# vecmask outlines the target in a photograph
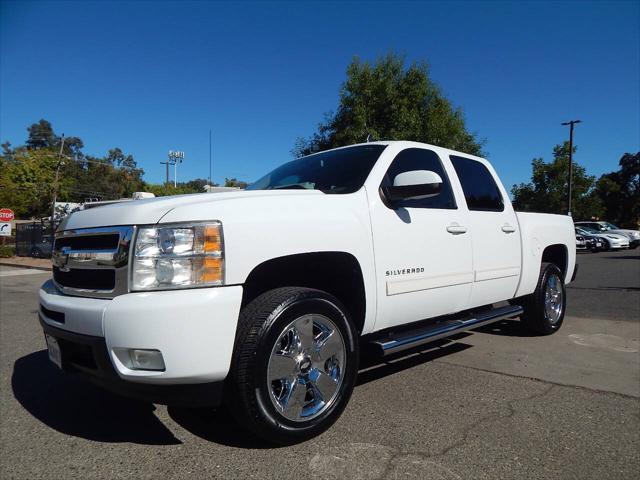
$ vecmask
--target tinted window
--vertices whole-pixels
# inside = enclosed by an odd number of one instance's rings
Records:
[[[295,189],[313,189],[322,191],[329,194],[340,194],[353,193],[361,188],[375,163],[386,146],[376,144],[352,147],[324,152],[297,159],[282,165],[249,186],[246,190]]]
[[[463,157],[451,156],[450,158],[458,176],[464,193],[467,205],[470,210],[483,211],[504,211],[504,205],[502,196],[489,170],[480,162]]]
[[[409,148],[400,152],[393,161],[386,174],[382,182],[381,186],[392,186],[395,178],[398,174],[409,171],[418,170],[429,170],[435,172],[442,178],[443,182],[442,190],[439,194],[429,198],[412,200],[406,200],[395,204],[396,207],[414,208],[426,208],[455,209],[456,205],[449,181],[439,158],[434,151],[417,148]]]

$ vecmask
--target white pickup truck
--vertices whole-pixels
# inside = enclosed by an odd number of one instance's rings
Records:
[[[225,403],[241,423],[270,442],[288,443],[306,439],[328,428],[344,410],[356,382],[360,347],[368,345],[384,356],[517,315],[525,326],[543,335],[560,329],[566,308],[565,286],[575,275],[575,234],[570,216],[516,213],[492,166],[484,159],[421,143],[397,141],[361,144],[318,153],[286,163],[251,185],[246,191],[168,197],[111,205],[72,214],[57,231],[53,255],[53,277],[39,291],[40,317],[51,360],[66,371],[77,372],[114,391],[160,403],[209,406]]]

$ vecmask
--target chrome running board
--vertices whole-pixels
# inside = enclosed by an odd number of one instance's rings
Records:
[[[465,331],[480,327],[503,319],[517,316],[523,313],[523,307],[514,305],[508,305],[458,319],[451,319],[439,321],[425,326],[403,331],[392,332],[385,337],[370,341],[384,356],[450,336]]]

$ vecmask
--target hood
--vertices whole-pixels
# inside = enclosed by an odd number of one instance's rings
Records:
[[[64,230],[110,226],[155,224],[171,211],[179,207],[204,206],[210,204],[212,208],[224,201],[227,205],[235,200],[254,200],[259,203],[274,198],[291,197],[291,202],[298,198],[307,198],[311,196],[324,196],[325,194],[318,190],[256,190],[254,191],[241,191],[180,195],[130,201],[97,207],[76,212],[65,218],[58,230]],[[185,217],[185,221],[191,220]]]

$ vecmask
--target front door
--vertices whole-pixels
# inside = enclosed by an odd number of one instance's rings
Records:
[[[423,148],[409,148],[402,151],[395,157],[382,181],[382,186],[391,185],[398,174],[415,170],[429,170],[438,174],[444,182],[440,194],[429,198],[404,201],[391,207],[382,201],[379,192],[369,192],[377,279],[378,297],[376,329],[381,329],[463,310],[467,307],[473,280],[472,255],[472,245],[467,223],[468,212],[458,209],[449,179],[453,171],[448,159],[441,159],[434,151]]]

